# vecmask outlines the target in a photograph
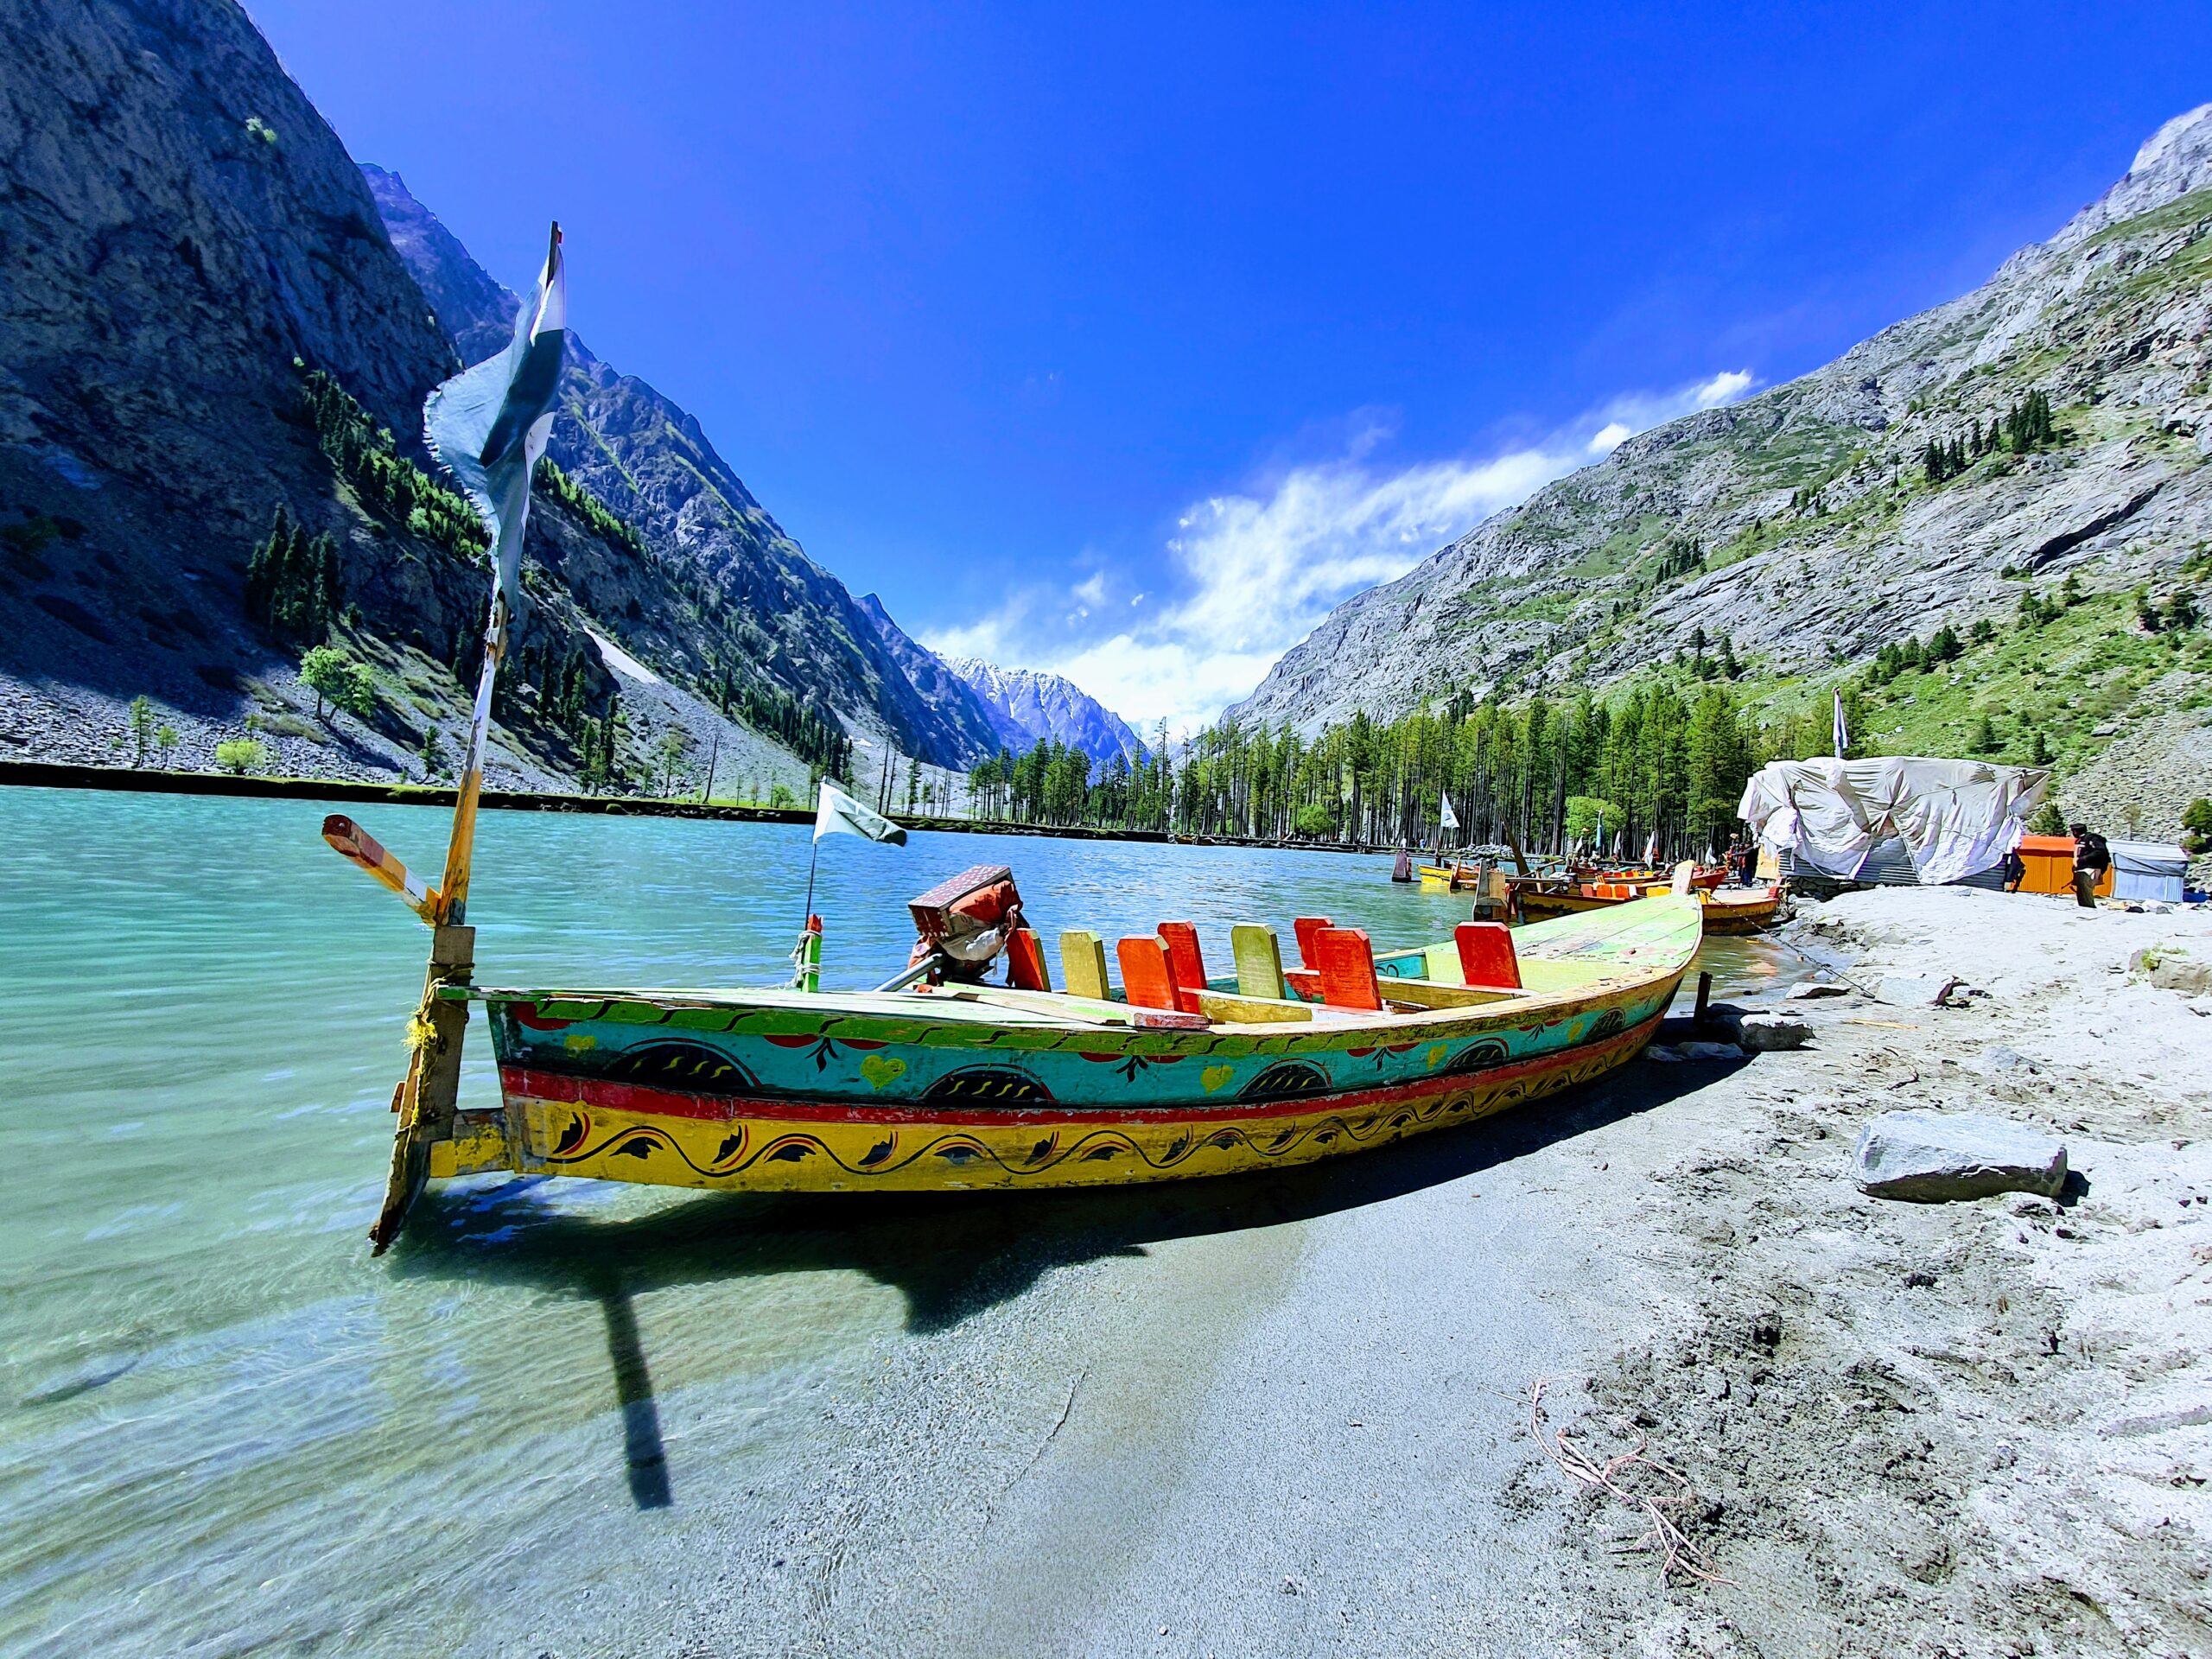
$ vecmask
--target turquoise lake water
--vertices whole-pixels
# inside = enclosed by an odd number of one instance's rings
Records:
[[[986,1243],[918,1237],[908,1214],[564,1182],[478,1179],[427,1199],[401,1247],[372,1262],[364,1236],[382,1191],[405,1023],[418,995],[428,934],[392,897],[322,845],[321,804],[0,790],[0,1650],[33,1654],[505,1651],[537,1586],[625,1559],[645,1573],[676,1484],[744,1478],[773,1463],[798,1399],[863,1365],[927,1306],[933,1249],[965,1272]],[[471,907],[482,982],[777,983],[799,917],[809,844],[805,829],[493,812],[483,822]],[[1174,917],[1198,922],[1211,960],[1226,965],[1229,925],[1324,912],[1395,945],[1444,937],[1468,901],[1388,882],[1388,858],[925,833],[900,850],[839,837],[824,842],[815,907],[826,919],[825,983],[868,985],[903,966],[912,937],[902,900],[972,862],[1011,863],[1040,932],[1083,925],[1112,938]],[[385,844],[423,869],[440,863],[447,817],[431,809],[373,807],[358,814]],[[1725,991],[1782,975],[1770,947],[1719,941],[1713,963]],[[481,1026],[473,1029],[463,1103],[496,1098]]]

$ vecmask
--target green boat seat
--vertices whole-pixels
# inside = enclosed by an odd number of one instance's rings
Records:
[[[1273,927],[1254,924],[1237,924],[1231,928],[1232,951],[1236,967],[1236,990],[1243,997],[1281,1001],[1287,997],[1277,936]]]
[[[1060,934],[1059,944],[1064,985],[1069,995],[1100,1001],[1109,1000],[1110,994],[1103,943],[1098,935],[1085,930],[1066,930]]]

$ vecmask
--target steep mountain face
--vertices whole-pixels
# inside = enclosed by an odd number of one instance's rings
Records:
[[[946,667],[976,694],[989,715],[1002,744],[1019,753],[1044,741],[1055,741],[1083,753],[1102,766],[1118,754],[1135,763],[1147,750],[1127,722],[1062,676],[1027,670],[1005,670],[977,658],[945,658]]]
[[[11,0],[0,22],[0,671],[15,683],[0,728],[28,744],[25,683],[127,695],[149,689],[211,706],[231,695],[234,668],[267,653],[241,617],[240,587],[247,550],[279,499],[304,506],[331,496],[329,473],[300,416],[302,370],[327,369],[396,433],[412,434],[423,394],[449,369],[452,351],[390,245],[353,162],[232,0]]]
[[[988,751],[988,734],[972,699],[948,695],[925,664],[917,664],[932,685],[917,685],[897,645],[836,579],[810,560],[763,509],[708,440],[696,418],[637,377],[623,374],[594,356],[575,334],[549,453],[556,463],[642,535],[647,554],[683,597],[676,606],[650,606],[617,583],[591,587],[577,594],[634,655],[666,674],[706,685],[757,673],[802,701],[824,706],[927,761],[957,767]],[[505,342],[519,299],[478,267],[460,241],[389,172],[370,165],[362,169],[396,248],[467,359],[476,361]]]
[[[1801,671],[1865,658],[1883,644],[2014,608],[2024,584],[2075,574],[2090,588],[2171,588],[2212,531],[2212,105],[2171,121],[2144,146],[2127,175],[2048,242],[2021,250],[1981,289],[1885,330],[1822,369],[1737,404],[1691,416],[1628,440],[1609,456],[1487,521],[1397,581],[1355,596],[1281,660],[1234,716],[1313,728],[1357,712],[1395,716],[1427,698],[1611,680],[1705,638],[1729,635],[1737,655],[1771,672]],[[2054,411],[2056,441],[1982,450],[1975,442],[2036,395]],[[1962,466],[1931,480],[1926,452],[1959,441]]]

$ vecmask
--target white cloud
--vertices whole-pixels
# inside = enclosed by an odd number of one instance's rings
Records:
[[[1701,410],[1713,408],[1732,402],[1746,394],[1755,384],[1755,378],[1750,371],[1721,372],[1695,388],[1695,407]]]
[[[1163,717],[1178,731],[1198,727],[1253,690],[1282,653],[1305,638],[1332,607],[1357,591],[1392,580],[1480,522],[1653,424],[1740,397],[1754,383],[1750,372],[1733,370],[1666,393],[1623,396],[1591,417],[1545,442],[1479,458],[1434,461],[1393,469],[1373,460],[1376,435],[1364,429],[1350,441],[1344,458],[1287,467],[1245,493],[1212,496],[1185,509],[1167,546],[1177,590],[1104,637],[1036,624],[1056,614],[1072,623],[1103,604],[1108,582],[1102,569],[1071,588],[1017,593],[999,611],[969,626],[924,636],[939,652],[1058,671],[1147,731]]]

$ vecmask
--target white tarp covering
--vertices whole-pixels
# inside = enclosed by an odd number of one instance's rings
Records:
[[[2050,778],[2046,769],[2003,766],[1977,761],[1911,757],[1883,757],[1851,761],[1830,758],[1770,763],[1750,779],[1737,812],[1760,840],[1832,876],[1853,880],[1871,849],[1888,835],[1903,840],[1923,885],[1951,883],[1997,864],[2019,843],[2025,817],[2041,803]]]
[[[2148,842],[2114,840],[2108,842],[2113,865],[2113,896],[2120,899],[2155,899],[2178,903],[2183,901],[2188,859],[2179,846]]]

